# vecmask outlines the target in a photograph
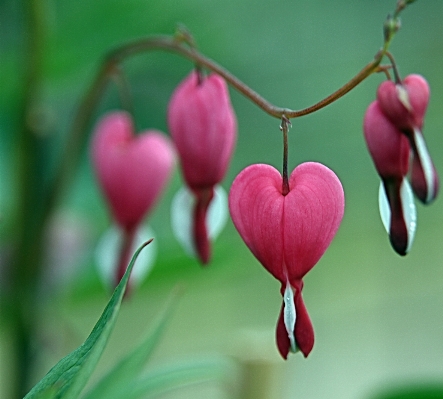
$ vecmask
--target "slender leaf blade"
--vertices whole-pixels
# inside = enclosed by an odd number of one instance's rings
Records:
[[[159,315],[157,319],[144,340],[128,354],[101,379],[82,399],[106,399],[114,397],[125,397],[120,395],[122,387],[131,386],[138,377],[142,369],[150,357],[156,345],[159,341],[172,314],[172,307],[177,297],[177,290],[171,296],[163,311]]]
[[[140,246],[134,254],[128,267],[123,277],[114,292],[101,316],[89,336],[83,344],[58,362],[46,375],[25,397],[25,399],[47,399],[51,398],[60,399],[77,399],[79,394],[86,384],[100,357],[107,343],[115,323],[127,285],[131,271],[139,254],[144,247],[152,241],[151,239]]]
[[[214,381],[224,382],[234,379],[236,369],[236,365],[232,360],[221,357],[213,357],[215,358],[187,361],[182,363],[178,363],[155,370],[142,377],[136,378],[121,389],[107,397],[106,399],[118,399],[122,398],[129,399],[137,399],[152,398],[163,395],[169,392],[189,386]]]

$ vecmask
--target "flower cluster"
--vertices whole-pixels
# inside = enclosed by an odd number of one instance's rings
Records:
[[[276,328],[277,348],[285,360],[290,352],[301,351],[306,358],[314,346],[314,330],[302,296],[305,276],[321,258],[336,234],[344,214],[344,195],[341,183],[332,171],[320,163],[308,162],[298,165],[287,178],[287,151],[284,157],[284,177],[270,165],[255,164],[244,169],[234,180],[228,198],[219,185],[225,174],[236,142],[237,124],[226,83],[218,74],[204,76],[198,71],[194,71],[180,83],[172,95],[168,108],[167,119],[172,142],[160,132],[151,130],[134,137],[131,116],[121,111],[109,113],[97,124],[92,142],[92,158],[97,177],[114,219],[123,234],[115,283],[123,275],[136,233],[145,215],[151,210],[164,188],[171,173],[177,151],[186,188],[180,190],[173,200],[171,217],[174,233],[186,249],[204,264],[210,260],[211,242],[226,220],[228,206],[235,227],[255,257],[281,284],[282,305]],[[422,135],[423,120],[429,97],[429,89],[425,80],[417,75],[410,75],[402,83],[385,82],[379,87],[376,100],[368,107],[364,120],[364,135],[376,168],[382,180],[379,197],[381,214],[393,247],[401,255],[407,254],[415,233],[416,217],[413,193],[426,205],[434,200],[439,188],[438,178]],[[282,119],[287,127],[290,119]],[[287,130],[282,128],[286,139]]]
[[[418,75],[409,75],[400,83],[396,84],[391,81],[385,81],[378,88],[376,100],[370,104],[365,114],[363,128],[367,145],[378,173],[382,181],[379,193],[380,212],[384,224],[388,232],[392,246],[401,255],[405,255],[409,250],[413,241],[416,227],[416,211],[413,199],[413,193],[423,204],[429,204],[434,200],[438,192],[439,184],[438,176],[425,143],[422,133],[424,117],[429,99],[429,87],[425,79]]]
[[[230,100],[226,82],[218,75],[203,76],[193,71],[177,88],[171,98],[168,110],[168,122],[172,143],[161,131],[149,130],[135,136],[132,119],[128,113],[120,111],[111,112],[103,117],[96,126],[91,144],[91,154],[96,176],[117,227],[112,228],[104,236],[98,248],[97,264],[104,279],[115,285],[123,275],[134,248],[143,239],[140,235],[142,221],[151,210],[162,193],[171,174],[177,151],[185,182],[189,189],[180,191],[174,200],[172,212],[173,228],[178,238],[190,252],[198,256],[202,263],[208,263],[210,256],[210,238],[219,232],[227,218],[227,197],[219,185],[225,174],[236,142],[236,119]],[[134,275],[145,276],[152,263],[152,258],[142,266],[143,256],[134,268]],[[118,265],[114,264],[115,257],[119,258]]]

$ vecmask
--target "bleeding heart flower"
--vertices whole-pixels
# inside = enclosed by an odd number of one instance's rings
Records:
[[[229,206],[232,219],[239,233],[251,251],[260,262],[282,285],[283,304],[277,327],[277,344],[282,357],[287,358],[289,350],[294,351],[298,349],[307,357],[314,345],[314,335],[312,325],[302,299],[303,278],[319,260],[331,242],[340,224],[344,211],[344,195],[342,186],[336,175],[328,168],[318,163],[310,162],[299,165],[289,177],[289,191],[287,195],[282,195],[282,175],[272,166],[261,164],[251,165],[242,171],[233,182],[229,196]]]
[[[430,93],[429,86],[426,80],[420,75],[413,74],[406,77],[399,85],[391,81],[385,81],[379,87],[377,93],[377,100],[384,115],[400,130],[408,137],[411,147],[413,155],[413,160],[411,178],[412,188],[417,197],[424,203],[428,204],[434,200],[438,192],[439,186],[439,179],[422,134],[423,123],[425,114],[429,100]]]
[[[108,202],[113,216],[118,224],[126,230],[133,230],[141,221],[146,213],[151,210],[165,186],[171,174],[174,162],[174,153],[171,145],[168,140],[161,132],[154,130],[149,130],[135,136],[131,117],[125,112],[112,112],[102,118],[95,128],[94,135],[91,145],[93,165],[100,185]]]
[[[363,127],[365,139],[376,168],[382,180],[379,195],[379,205],[383,223],[389,235],[392,246],[400,255],[406,255],[410,248],[414,239],[416,224],[416,213],[411,190],[406,177],[409,167],[410,147],[408,139],[398,128],[389,121],[380,108],[379,102],[375,101],[370,104],[365,114]]]
[[[134,128],[129,113],[119,111],[110,113],[102,118],[95,128],[91,146],[92,161],[99,184],[108,203],[112,215],[116,222],[122,230],[123,234],[119,263],[116,267],[116,284],[120,279],[125,271],[132,253],[133,243],[137,229],[143,218],[153,207],[163,190],[170,176],[174,163],[174,151],[169,141],[161,132],[154,130],[148,130],[134,137]]]
[[[236,139],[236,119],[230,100],[227,86],[223,78],[215,74],[204,77],[200,77],[197,72],[192,72],[185,80],[181,82],[172,95],[168,108],[168,122],[170,133],[179,154],[184,180],[196,198],[193,219],[193,237],[195,247],[201,261],[207,264],[210,256],[210,242],[208,236],[207,220],[206,215],[214,194],[214,186],[222,180],[225,174],[232,154]]]

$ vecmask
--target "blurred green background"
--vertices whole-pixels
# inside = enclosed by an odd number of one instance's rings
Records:
[[[99,366],[98,375],[136,344],[172,288],[181,283],[185,288],[168,329],[149,367],[203,356],[222,355],[270,364],[270,398],[373,398],[443,397],[443,206],[440,198],[428,208],[418,205],[418,229],[411,253],[402,259],[391,248],[378,215],[377,197],[379,180],[365,146],[361,129],[363,116],[384,76],[372,76],[344,98],[315,114],[291,121],[289,169],[306,160],[320,161],[335,171],[343,183],[347,202],[344,220],[330,249],[305,279],[304,298],[316,331],[316,346],[307,360],[299,354],[284,362],[279,358],[274,341],[274,329],[281,303],[278,283],[262,268],[245,246],[230,222],[216,242],[211,266],[203,270],[195,260],[186,256],[172,235],[169,220],[170,199],[182,183],[178,169],[166,193],[147,222],[156,231],[159,253],[153,273],[124,305],[115,331]],[[183,23],[193,34],[201,51],[216,60],[274,104],[295,109],[308,107],[341,86],[370,61],[382,44],[382,23],[395,6],[394,0],[319,0],[303,1],[209,0],[165,1],[133,0],[44,0],[46,31],[44,71],[39,108],[44,137],[57,151],[71,122],[77,103],[90,84],[104,54],[127,40],[155,33],[173,34],[177,23]],[[35,376],[36,382],[61,357],[79,345],[88,334],[109,297],[94,269],[93,248],[111,220],[95,183],[86,149],[81,165],[65,193],[50,243],[53,270],[42,284],[42,331],[36,343],[46,353]],[[419,73],[426,77],[432,89],[424,134],[438,171],[443,172],[443,2],[439,0],[419,0],[402,14],[403,25],[391,48],[402,74]],[[5,259],[15,202],[18,107],[21,94],[24,33],[23,3],[12,0],[1,0],[0,5],[0,176],[1,248]],[[170,53],[154,52],[136,56],[123,63],[134,98],[137,128],[154,127],[166,131],[166,107],[172,91],[193,66],[190,62]],[[240,169],[252,163],[268,163],[280,168],[282,147],[279,122],[231,89],[232,101],[238,117],[239,135],[235,154],[224,183],[226,190]],[[0,398],[8,398],[8,332],[4,323],[0,324]],[[209,383],[170,394],[175,398],[229,397],[224,385]],[[94,122],[106,110],[120,106],[116,90],[111,84],[95,113]],[[405,396],[421,387],[425,390],[414,396]]]

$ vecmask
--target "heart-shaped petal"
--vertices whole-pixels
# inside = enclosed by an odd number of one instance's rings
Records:
[[[233,182],[229,196],[229,208],[234,224],[248,247],[267,270],[285,285],[288,280],[295,286],[311,268],[316,264],[331,242],[340,224],[344,211],[344,195],[342,186],[336,175],[324,165],[313,162],[308,162],[298,166],[292,173],[289,180],[290,191],[285,197],[282,193],[282,177],[278,171],[271,166],[263,164],[252,165],[243,170]]]
[[[174,162],[174,152],[169,141],[161,132],[153,130],[146,131],[134,137],[131,117],[126,112],[112,112],[101,119],[96,128],[92,142],[92,160],[98,180],[111,209],[112,215],[120,226],[128,230],[135,228],[140,222],[144,215],[152,208],[163,189],[171,173]]]

